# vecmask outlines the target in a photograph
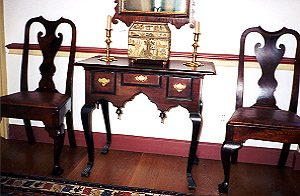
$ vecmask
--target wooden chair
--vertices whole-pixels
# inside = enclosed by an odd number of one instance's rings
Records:
[[[276,32],[268,32],[259,27],[254,27],[246,30],[241,36],[237,86],[236,97],[236,110],[228,122],[226,128],[226,137],[221,149],[221,157],[224,171],[225,179],[223,183],[219,185],[219,192],[226,193],[228,192],[230,169],[230,158],[232,163],[237,163],[238,151],[247,139],[255,139],[278,142],[284,143],[277,167],[282,168],[285,166],[291,143],[300,144],[300,117],[296,114],[297,110],[299,91],[300,53],[300,36],[298,32],[290,29],[284,28]],[[285,34],[291,34],[296,38],[297,42],[296,54],[294,64],[294,73],[290,103],[288,111],[282,110],[277,107],[274,92],[277,86],[277,82],[274,75],[275,71],[285,52],[285,46],[281,43],[279,47],[276,45],[277,39]],[[261,34],[265,40],[264,44],[257,43],[255,46],[255,54],[262,70],[262,75],[258,82],[260,89],[260,93],[254,105],[250,107],[243,107],[244,78],[244,53],[246,36],[253,32]]]
[[[76,28],[73,22],[67,19],[61,18],[56,21],[49,21],[40,16],[29,20],[25,27],[25,37],[22,60],[21,75],[21,91],[10,95],[2,96],[0,100],[1,106],[1,116],[3,117],[24,119],[24,122],[29,143],[34,145],[35,141],[30,121],[31,120],[39,120],[43,122],[46,130],[54,140],[54,168],[51,173],[54,175],[61,175],[63,171],[59,164],[59,158],[64,142],[64,117],[66,117],[67,128],[70,145],[72,147],[76,147],[76,142],[73,128],[72,105],[72,88],[73,68],[76,46]],[[58,92],[53,81],[53,77],[56,70],[54,63],[54,58],[60,47],[64,36],[60,33],[56,33],[57,28],[61,23],[66,23],[70,25],[72,29],[71,46],[69,53],[68,69],[66,79],[66,86],[64,94]],[[41,79],[39,82],[39,87],[33,91],[28,91],[27,77],[28,73],[28,64],[30,27],[34,23],[41,23],[45,28],[45,35],[41,31],[37,34],[39,45],[43,55],[43,61],[40,67]]]

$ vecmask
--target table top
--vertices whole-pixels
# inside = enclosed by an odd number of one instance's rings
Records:
[[[115,57],[117,61],[108,62],[100,61],[98,58],[102,56],[96,56],[74,63],[76,65],[83,66],[87,70],[91,70],[114,71],[132,71],[130,72],[136,71],[140,73],[146,73],[165,74],[180,75],[199,76],[203,77],[205,75],[215,75],[216,71],[213,62],[202,61],[198,61],[205,65],[204,66],[194,67],[190,67],[183,64],[187,61],[175,60],[170,60],[168,65],[164,67],[159,65],[150,64],[138,64],[134,63],[134,64],[130,63],[129,57]]]

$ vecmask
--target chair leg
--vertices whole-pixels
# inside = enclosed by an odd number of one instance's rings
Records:
[[[285,167],[286,163],[288,157],[291,144],[287,143],[284,143],[282,148],[280,156],[277,167],[280,169],[283,169]]]
[[[28,141],[28,143],[32,145],[36,143],[32,128],[30,121],[30,120],[25,119],[23,120],[24,122],[25,128]]]
[[[62,125],[58,127],[50,126],[45,126],[46,129],[49,134],[49,135],[54,141],[54,167],[52,171],[52,175],[56,176],[60,176],[63,172],[64,171],[60,166],[59,161],[60,163],[60,154],[61,154],[64,143],[65,133],[63,123]]]
[[[66,116],[67,129],[69,142],[71,148],[75,148],[77,147],[75,135],[74,131],[73,122],[73,118],[72,113],[71,111],[67,113]]]
[[[55,176],[60,176],[64,171],[60,166],[59,162],[60,160],[60,154],[61,154],[64,142],[65,133],[62,134],[58,136],[54,137],[53,136],[54,142],[54,167],[52,171],[52,174]]]
[[[238,159],[238,150],[235,150],[232,155],[231,159],[231,163],[236,164]]]
[[[220,193],[228,193],[229,180],[230,174],[230,157],[231,157],[235,156],[237,150],[238,151],[242,146],[242,144],[238,142],[224,142],[221,149],[221,156],[223,167],[225,179],[224,180],[221,184],[218,185],[218,189]]]

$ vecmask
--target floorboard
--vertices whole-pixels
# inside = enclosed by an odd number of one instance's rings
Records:
[[[192,173],[197,186],[197,190],[191,191],[187,189],[186,174],[187,157],[182,157],[143,153],[112,150],[107,154],[102,154],[100,149],[95,149],[95,161],[91,174],[88,178],[80,176],[87,163],[87,151],[85,147],[78,147],[73,149],[65,145],[61,157],[61,165],[65,171],[61,178],[94,182],[126,186],[140,187],[157,189],[216,196],[226,194],[219,194],[217,190],[217,186],[223,179],[223,171],[221,161],[200,159],[199,165],[194,165]],[[300,171],[295,171],[290,168],[280,170],[273,166],[242,163],[232,165],[230,187],[228,196],[287,196],[295,196],[300,195]],[[38,143],[34,145],[29,145],[25,141],[1,139],[1,171],[52,177],[51,172],[53,161],[53,144]]]

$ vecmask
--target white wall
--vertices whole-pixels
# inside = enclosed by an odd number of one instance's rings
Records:
[[[226,54],[239,54],[239,39],[242,32],[249,27],[260,26],[269,31],[279,30],[283,27],[291,28],[300,32],[300,0],[294,0],[246,0],[242,1],[238,0],[211,0],[207,1],[201,0],[193,0],[194,19],[200,21],[201,33],[198,52]],[[27,0],[23,1],[15,0],[4,0],[6,44],[23,42],[24,28],[26,21],[31,18],[42,15],[49,20],[56,20],[63,16],[73,21],[77,27],[77,46],[105,47],[105,31],[107,15],[114,15],[115,0],[66,0],[62,1],[58,0],[47,1],[43,0]],[[160,124],[159,112],[154,104],[144,95],[138,95],[132,102],[128,102],[123,110],[122,120],[117,120],[114,106],[110,107],[112,129],[113,133],[185,140],[190,140],[192,126],[187,109],[176,107],[167,112],[167,118],[164,124]],[[225,124],[234,110],[236,81],[237,71],[236,67],[225,67],[216,65],[217,76],[207,76],[204,81],[203,96],[204,107],[203,112],[203,128],[200,142],[222,143],[225,135]],[[76,67],[74,75],[74,125],[76,130],[82,130],[80,115],[80,110],[84,102],[84,70],[80,67]],[[185,25],[179,30],[170,25],[172,33],[172,51],[192,52],[193,35],[189,25]],[[8,88],[9,93],[18,91],[21,55],[7,54]],[[120,21],[117,25],[113,25],[112,41],[111,48],[127,48],[127,27]],[[277,71],[277,76],[279,83],[283,81],[284,85],[277,87],[276,96],[279,100],[278,105],[283,108],[288,108],[284,101],[284,93],[290,90],[286,87],[290,81],[291,71]],[[93,131],[104,132],[101,110],[94,110]],[[250,106],[255,100],[253,95],[258,93],[254,85],[246,83],[250,90],[246,92],[245,103]],[[258,141],[247,141],[246,145],[270,147],[278,148],[281,144]],[[295,53],[293,39],[283,37],[282,42],[292,46],[291,50],[286,51],[288,58]],[[247,78],[259,78],[260,74],[259,69],[248,68]],[[36,68],[42,60],[35,56],[29,59]],[[31,89],[35,89],[34,82],[40,78],[35,78],[30,81]],[[21,123],[21,120],[11,119],[10,123]],[[253,54],[253,48],[246,49],[248,54]],[[56,61],[65,61],[66,59],[60,58]],[[60,75],[54,80],[61,80]],[[39,127],[42,123],[34,123]],[[64,86],[58,86],[59,91]],[[62,28],[62,32],[69,29]],[[248,42],[253,42],[251,37]]]

